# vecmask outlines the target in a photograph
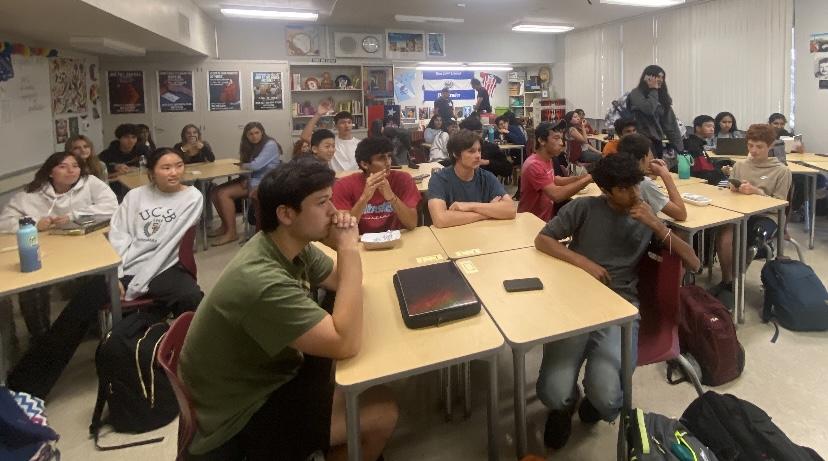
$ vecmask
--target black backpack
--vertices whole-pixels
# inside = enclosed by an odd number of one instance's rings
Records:
[[[799,261],[783,258],[779,258],[766,263],[761,272],[761,280],[765,290],[762,317],[765,322],[775,319],[785,328],[796,331],[817,331],[828,330],[828,292],[811,267]]]
[[[797,445],[789,439],[781,429],[772,422],[770,417],[760,408],[749,402],[728,394],[723,395],[709,390],[690,404],[683,414],[680,420],[697,438],[714,452],[720,461],[753,461],[762,460],[785,461],[824,461],[813,449]]]
[[[156,351],[169,327],[160,316],[151,313],[137,312],[126,317],[115,326],[100,343],[97,349],[95,359],[99,383],[98,394],[89,434],[94,437],[96,446],[99,450],[111,450],[163,441],[162,437],[116,446],[103,447],[98,444],[98,433],[103,424],[110,424],[117,432],[130,433],[142,433],[162,427],[173,421],[178,415],[179,409],[171,384],[156,359]],[[110,408],[105,420],[102,416],[105,403]]]

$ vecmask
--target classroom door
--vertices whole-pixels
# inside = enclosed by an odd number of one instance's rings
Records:
[[[148,104],[152,113],[154,139],[157,146],[173,147],[177,143],[181,141],[180,134],[183,127],[188,124],[195,124],[203,133],[204,127],[203,115],[206,110],[206,95],[197,84],[202,79],[200,66],[194,64],[177,62],[173,64],[166,63],[158,64],[153,64],[147,71]]]
[[[203,112],[204,127],[203,134],[212,146],[217,158],[237,158],[243,129],[248,122],[255,121],[262,123],[267,134],[277,140],[284,150],[285,161],[291,152],[290,115],[286,90],[289,69],[287,62],[271,61],[227,61],[207,60],[200,66],[202,70],[198,87],[203,89],[205,104]],[[281,89],[271,89],[268,95],[281,95],[281,108],[268,109],[272,106],[272,98],[269,103],[260,99],[260,110],[254,108],[253,72],[278,72],[281,79]],[[230,90],[223,95],[218,93],[221,79],[231,80],[236,70],[239,74],[240,108],[236,109],[226,103]],[[215,75],[213,82],[214,101],[219,103],[211,111],[210,102],[210,72],[224,72],[224,75]],[[257,90],[267,93],[266,85],[261,85]],[[214,110],[217,108],[232,108],[235,110]]]

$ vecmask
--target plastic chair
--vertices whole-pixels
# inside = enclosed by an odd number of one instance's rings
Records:
[[[680,354],[678,323],[680,312],[679,292],[683,268],[680,258],[664,250],[658,255],[649,252],[642,257],[639,268],[639,282],[638,286],[640,305],[640,323],[638,338],[638,348],[637,365],[641,366],[666,361],[676,361],[691,382],[700,397],[704,392],[699,377],[687,359]]]
[[[189,391],[177,374],[179,357],[189,327],[195,312],[188,311],[180,315],[172,324],[162,340],[157,353],[157,360],[165,372],[171,384],[179,406],[178,452],[176,461],[185,461],[188,447],[193,438],[197,428],[196,414],[192,402]]]
[[[179,245],[179,261],[186,270],[192,275],[194,279],[197,279],[197,268],[194,253],[196,230],[196,225],[186,231]],[[131,301],[122,301],[121,306],[123,312],[146,309],[152,306],[156,302],[153,298],[148,296],[144,296]],[[104,338],[106,334],[111,328],[111,303],[105,303],[99,312],[100,337]]]

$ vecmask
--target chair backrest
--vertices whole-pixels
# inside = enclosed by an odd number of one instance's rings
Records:
[[[182,461],[186,459],[186,453],[197,427],[195,410],[192,404],[189,392],[185,385],[178,376],[177,372],[180,353],[189,327],[195,312],[189,311],[180,315],[172,324],[162,340],[157,353],[157,360],[165,372],[172,386],[180,409],[178,439],[178,451],[177,460]]]
[[[197,279],[197,268],[194,256],[194,251],[196,231],[196,226],[193,226],[186,231],[179,245],[179,261],[192,276]]]

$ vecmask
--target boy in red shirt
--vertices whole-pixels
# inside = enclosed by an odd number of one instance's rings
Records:
[[[564,149],[563,134],[566,126],[562,124],[556,126],[549,122],[542,122],[535,128],[536,148],[535,153],[528,157],[523,164],[521,175],[521,196],[517,212],[531,212],[544,221],[551,219],[553,212],[553,203],[568,200],[592,181],[592,177],[588,175],[577,177],[569,177],[555,176],[552,159],[558,156]]]
[[[359,234],[388,231],[403,228],[411,230],[417,226],[417,206],[420,200],[420,194],[414,181],[409,174],[391,169],[393,148],[391,141],[384,137],[374,137],[361,140],[355,149],[355,159],[362,171],[337,180],[333,187],[332,202],[337,209],[346,211],[359,220]]]

